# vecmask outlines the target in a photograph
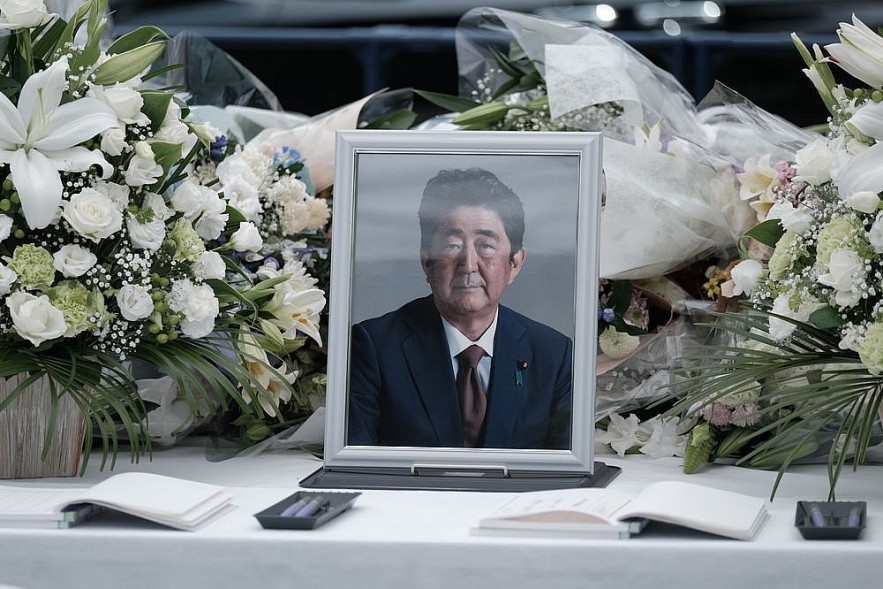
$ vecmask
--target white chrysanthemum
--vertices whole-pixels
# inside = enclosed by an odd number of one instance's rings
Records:
[[[640,343],[640,339],[636,336],[617,331],[614,327],[610,326],[599,336],[599,345],[602,352],[611,358],[616,359],[620,359],[625,358],[636,351]]]

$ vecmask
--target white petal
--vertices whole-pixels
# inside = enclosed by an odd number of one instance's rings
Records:
[[[23,150],[15,151],[10,163],[13,182],[20,196],[22,211],[29,226],[33,229],[40,229],[46,227],[54,218],[61,204],[63,187],[59,173],[48,159],[37,151],[32,149],[28,154]]]
[[[883,139],[883,102],[879,103],[868,101],[853,114],[849,121],[853,125],[863,134],[876,139]]]
[[[883,166],[880,166],[880,160],[883,155],[883,143],[877,143],[849,161],[838,173],[837,184],[841,194],[848,195],[864,191],[870,191],[876,193],[883,191]]]
[[[55,167],[55,169],[67,172],[76,172],[88,170],[91,166],[96,165],[101,166],[103,170],[103,178],[108,177],[113,171],[112,165],[106,161],[101,151],[97,150],[90,150],[81,146],[71,148],[53,151],[40,151]]]
[[[35,73],[24,82],[18,101],[18,106],[21,118],[26,122],[29,132],[33,132],[43,127],[46,119],[60,104],[66,82],[67,64],[67,58],[61,58],[46,69]]]
[[[0,93],[0,144],[5,146],[10,145],[20,145],[25,142],[26,132],[25,126],[17,109],[7,97],[2,93]]]
[[[41,150],[54,150],[65,149],[81,143],[110,128],[118,125],[118,119],[111,109],[96,99],[84,98],[58,107],[51,115],[39,134],[32,132],[31,138],[33,146]]]

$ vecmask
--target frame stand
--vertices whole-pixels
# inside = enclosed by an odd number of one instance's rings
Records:
[[[300,482],[300,487],[321,489],[342,488],[386,490],[438,490],[461,491],[518,492],[589,487],[606,487],[620,472],[620,468],[595,461],[593,474],[540,471],[509,471],[505,469],[478,469],[454,466],[435,467],[425,472],[415,467],[409,469],[389,467],[363,468],[336,468],[322,467]]]

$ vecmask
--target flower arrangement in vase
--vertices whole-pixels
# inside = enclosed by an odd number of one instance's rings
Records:
[[[883,134],[883,38],[853,16],[853,22],[840,24],[838,43],[808,49],[796,35],[791,36],[807,66],[805,72],[830,112],[827,134],[797,151],[793,161],[774,162],[763,153],[748,160],[739,176],[742,198],[756,210],[759,223],[745,235],[761,247],[744,248],[744,259],[730,270],[731,279],[722,290],[728,295],[748,297],[748,306],[743,312],[724,314],[717,323],[727,338],[722,345],[707,347],[687,356],[677,388],[684,396],[675,409],[699,418],[687,446],[685,467],[694,471],[717,457],[733,456],[746,465],[780,468],[780,476],[791,463],[812,454],[826,455],[830,465],[832,496],[845,462],[862,463],[878,434],[883,385],[883,282],[883,168],[880,164]],[[831,64],[854,76],[864,86],[852,88],[836,83]]]
[[[199,185],[192,163],[210,153],[217,138],[210,127],[188,122],[186,105],[169,90],[148,89],[145,83],[159,72],[150,69],[163,51],[165,34],[153,27],[138,28],[103,47],[107,0],[86,0],[68,21],[48,13],[42,0],[0,4],[0,27],[10,31],[0,47],[0,247],[0,379],[18,378],[0,397],[0,414],[29,396],[33,383],[46,383],[45,415],[49,422],[35,445],[45,453],[54,441],[59,404],[70,399],[83,412],[86,458],[94,437],[100,439],[105,458],[116,451],[121,431],[131,444],[134,458],[150,447],[146,431],[147,407],[137,392],[129,361],[137,358],[155,366],[174,381],[191,409],[239,404],[247,412],[261,401],[281,396],[296,376],[269,363],[266,350],[282,350],[295,335],[290,327],[299,315],[285,300],[276,300],[275,287],[290,278],[284,273],[256,283],[239,273],[233,282],[227,278],[238,268],[229,256],[262,249],[259,231],[215,189]]]

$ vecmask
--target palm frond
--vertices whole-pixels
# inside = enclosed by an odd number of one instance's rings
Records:
[[[883,402],[883,375],[870,374],[855,351],[839,349],[837,336],[810,324],[775,314],[765,308],[754,308],[735,313],[715,314],[716,322],[702,324],[717,334],[719,343],[706,343],[680,356],[668,396],[656,404],[672,403],[667,415],[691,415],[735,392],[762,385],[757,425],[739,441],[739,445],[750,448],[738,459],[737,464],[780,469],[771,494],[774,495],[784,473],[795,461],[828,445],[829,494],[833,500],[837,482],[846,463],[851,459],[855,468],[866,459]],[[794,333],[779,342],[769,334],[769,324],[771,317],[794,324]]]

